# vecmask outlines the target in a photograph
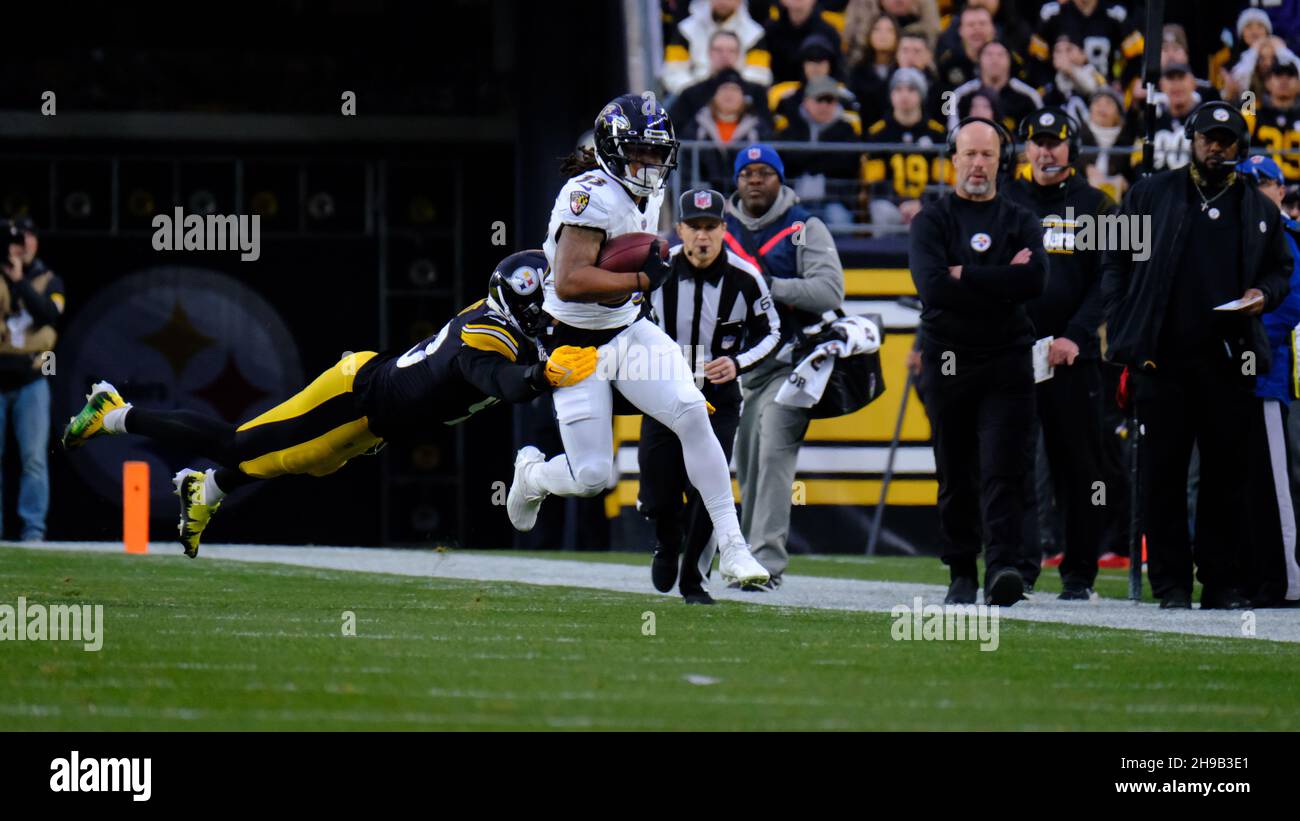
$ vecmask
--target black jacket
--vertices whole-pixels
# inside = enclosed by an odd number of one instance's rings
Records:
[[[1079,346],[1081,356],[1095,359],[1098,355],[1098,329],[1103,319],[1100,293],[1101,251],[1076,249],[1073,242],[1078,229],[1067,220],[1070,207],[1076,216],[1095,216],[1114,212],[1116,205],[1107,194],[1091,186],[1081,174],[1073,173],[1060,184],[1042,187],[1031,180],[1017,179],[1007,187],[1006,196],[1034,213],[1041,220],[1049,258],[1049,274],[1046,289],[1041,296],[1027,304],[1029,316],[1035,327],[1036,336],[1065,337]]]
[[[1147,260],[1134,260],[1132,251],[1105,250],[1102,265],[1102,292],[1106,332],[1105,358],[1116,363],[1144,367],[1156,366],[1157,347],[1175,273],[1174,266],[1179,263],[1186,240],[1185,232],[1191,216],[1188,205],[1192,185],[1189,166],[1159,173],[1138,182],[1125,197],[1120,215],[1150,215],[1152,228]],[[1242,281],[1239,293],[1255,287],[1265,294],[1265,312],[1275,309],[1288,294],[1293,261],[1284,236],[1280,210],[1262,194],[1247,185],[1242,201]],[[1255,352],[1257,373],[1268,372],[1271,356],[1267,336],[1259,317],[1235,316],[1235,331],[1227,341],[1237,355],[1247,350]]]

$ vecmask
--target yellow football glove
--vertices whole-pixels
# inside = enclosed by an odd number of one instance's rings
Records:
[[[709,415],[713,415],[716,411],[716,407],[710,402],[706,400],[706,407]]]
[[[596,347],[560,346],[550,354],[545,366],[545,375],[548,382],[554,387],[562,387],[574,385],[591,375],[596,367],[598,356]]]

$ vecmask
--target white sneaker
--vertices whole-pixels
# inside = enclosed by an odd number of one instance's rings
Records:
[[[753,557],[749,547],[742,538],[736,537],[720,545],[719,573],[726,584],[737,583],[741,585],[760,585],[769,581],[771,574]]]
[[[525,446],[518,451],[515,461],[515,470],[506,505],[509,519],[516,530],[522,532],[530,531],[535,525],[545,494],[535,495],[526,480],[526,468],[545,462],[545,455],[534,446]]]

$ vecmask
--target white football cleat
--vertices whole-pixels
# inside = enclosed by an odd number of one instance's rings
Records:
[[[743,587],[766,584],[769,580],[771,575],[753,556],[748,545],[739,537],[734,537],[730,540],[720,544],[719,572],[724,582],[728,584],[736,583]]]
[[[534,446],[525,446],[518,451],[515,461],[515,472],[506,502],[508,516],[513,526],[517,531],[524,532],[530,531],[535,525],[545,493],[538,495],[532,492],[526,478],[527,468],[545,462],[545,455]]]

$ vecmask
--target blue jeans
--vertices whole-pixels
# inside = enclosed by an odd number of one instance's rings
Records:
[[[18,513],[22,523],[21,540],[44,540],[49,497],[47,456],[50,428],[51,396],[47,379],[42,376],[22,388],[0,392],[0,459],[2,459],[8,420],[12,417],[22,465],[18,502]],[[4,498],[0,492],[0,505]]]

